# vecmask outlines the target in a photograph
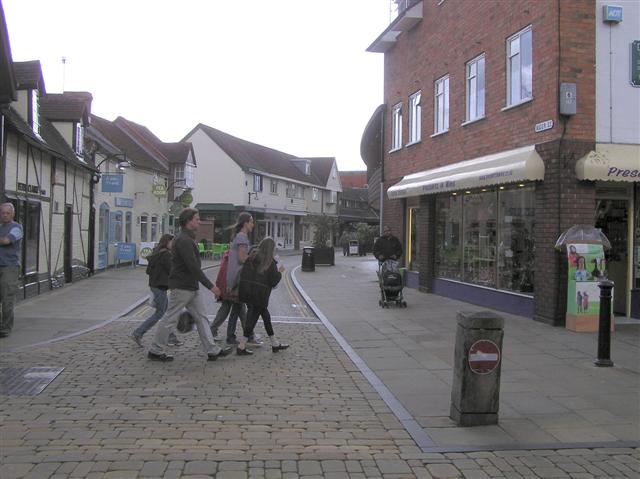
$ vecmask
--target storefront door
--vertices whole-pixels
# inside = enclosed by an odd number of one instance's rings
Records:
[[[615,283],[612,309],[614,314],[626,316],[627,297],[630,288],[628,282],[629,250],[629,201],[622,199],[599,199],[597,203],[596,218],[596,227],[601,229],[611,244],[611,250],[605,252],[607,277]]]

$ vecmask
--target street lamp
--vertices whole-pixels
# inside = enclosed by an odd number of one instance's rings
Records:
[[[107,156],[94,167],[99,171],[93,175],[92,180],[94,183],[98,183],[100,180],[102,172],[100,172],[100,166],[107,161],[119,158],[121,160],[117,163],[116,167],[119,172],[124,173],[125,170],[131,167],[131,163],[128,159],[127,161],[126,152],[121,153],[111,154]]]
[[[257,192],[248,192],[248,202],[249,206],[251,203],[251,199],[253,194],[253,196],[254,200],[258,200],[258,196]]]

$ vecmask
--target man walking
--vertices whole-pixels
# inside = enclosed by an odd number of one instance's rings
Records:
[[[202,271],[200,257],[195,239],[195,232],[200,224],[200,220],[198,210],[191,208],[184,208],[179,216],[180,233],[173,239],[172,250],[172,265],[169,280],[169,303],[167,311],[158,324],[153,342],[148,352],[148,359],[159,361],[172,361],[174,357],[166,353],[170,333],[176,329],[178,318],[184,307],[193,316],[203,348],[209,361],[228,355],[231,350],[230,346],[224,349],[216,345],[210,330],[206,314],[205,305],[199,290],[199,282],[216,295],[219,291]]]
[[[9,203],[4,203],[0,205],[0,300],[2,307],[0,322],[0,337],[6,337],[10,334],[14,321],[14,299],[18,284],[20,268],[21,249],[23,234],[22,226],[18,223],[14,221],[15,212],[13,204]]]

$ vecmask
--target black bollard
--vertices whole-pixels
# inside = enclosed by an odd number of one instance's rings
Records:
[[[594,364],[600,367],[610,367],[614,365],[610,358],[611,321],[611,293],[614,286],[613,282],[604,278],[598,284],[600,291],[599,329],[598,330],[598,356]]]

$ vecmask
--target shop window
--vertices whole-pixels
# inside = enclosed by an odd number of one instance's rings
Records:
[[[124,241],[127,242],[132,242],[132,213],[130,212],[126,212],[125,215],[125,225],[124,229],[125,237]]]
[[[409,208],[408,223],[408,239],[409,239],[407,247],[407,258],[408,266],[411,271],[419,271],[419,266],[418,262],[419,256],[419,232],[418,228],[419,224],[419,208]]]
[[[140,241],[143,242],[147,242],[148,240],[148,215],[144,214],[140,216]]]
[[[154,214],[151,218],[151,236],[150,240],[153,242],[158,240],[158,216]]]
[[[122,211],[115,211],[113,219],[114,236],[112,242],[123,242],[123,215]]]
[[[530,187],[498,191],[499,204],[498,239],[498,288],[511,291],[528,293],[533,291],[534,261],[534,244],[533,235],[535,220],[534,189]]]
[[[441,196],[436,199],[436,254],[435,263],[437,276],[450,279],[458,280],[462,280],[462,257],[461,236],[462,208],[462,196],[453,194],[455,195]]]
[[[436,276],[443,278],[457,280],[503,290],[524,293],[532,293],[534,280],[534,246],[533,232],[535,225],[535,190],[533,186],[520,185],[515,187],[500,187],[494,190],[457,193],[436,198]]]
[[[40,221],[40,213],[41,207],[40,203],[34,203],[26,201],[20,201],[16,213],[16,221],[22,224],[23,228],[23,271],[25,275],[38,272],[39,241]]]
[[[496,287],[496,225],[497,209],[495,192],[466,193],[463,198],[463,236],[464,240],[463,257],[463,281],[489,287]]]

